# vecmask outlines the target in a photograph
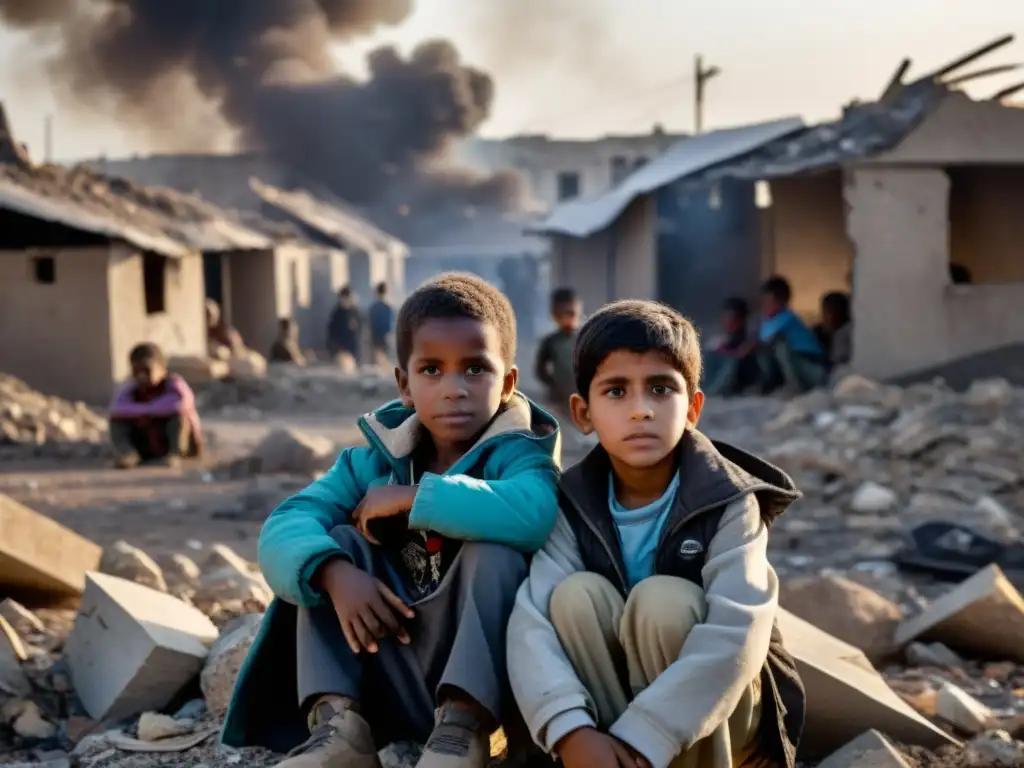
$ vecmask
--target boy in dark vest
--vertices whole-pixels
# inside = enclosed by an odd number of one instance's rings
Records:
[[[699,388],[701,354],[694,325],[670,308],[649,301],[621,301],[605,306],[581,327],[574,354],[577,392],[570,401],[574,423],[585,433],[596,433],[601,444],[561,478],[560,513],[553,533],[532,562],[529,578],[519,590],[508,633],[509,674],[516,698],[536,742],[570,768],[616,767],[731,768],[736,765],[792,767],[803,724],[805,692],[775,625],[779,583],[766,555],[769,524],[801,495],[782,471],[739,449],[712,441],[696,429],[705,399]]]

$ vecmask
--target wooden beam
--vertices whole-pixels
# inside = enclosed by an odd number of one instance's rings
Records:
[[[1008,34],[967,53],[937,70],[930,76],[934,79],[938,80],[990,53],[1011,43],[1016,37],[1012,34]]]
[[[1004,64],[990,67],[962,74],[956,76],[942,81],[944,85],[952,87],[958,85],[980,78],[1014,71],[1019,69],[1024,65],[1020,64]]]
[[[1016,94],[1024,89],[1024,81],[1023,81],[1003,89],[999,91],[991,97],[991,101],[1001,101],[1008,97]]]
[[[913,63],[910,58],[904,58],[899,65],[891,77],[883,91],[880,101],[885,101],[895,95],[903,86],[903,79]]]

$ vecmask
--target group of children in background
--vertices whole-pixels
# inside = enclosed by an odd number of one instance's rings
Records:
[[[421,286],[400,306],[394,327],[398,398],[358,420],[367,445],[343,450],[331,471],[273,510],[260,535],[257,558],[275,596],[239,675],[221,738],[230,746],[261,745],[287,754],[278,768],[380,768],[378,748],[405,738],[426,744],[418,768],[485,768],[493,731],[504,728],[511,760],[524,764],[547,753],[569,768],[727,768],[744,765],[793,767],[803,726],[804,688],[777,629],[778,579],[766,556],[769,526],[800,494],[786,473],[737,447],[711,440],[697,428],[706,396],[700,387],[704,357],[694,325],[672,309],[652,301],[615,301],[585,320],[576,293],[562,288],[551,297],[556,329],[537,350],[536,373],[560,414],[599,443],[579,464],[561,468],[559,420],[518,391],[516,317],[505,295],[478,277],[451,272]],[[201,446],[192,393],[151,344],[132,351],[133,381],[117,397],[110,416],[122,465],[145,459],[142,448],[182,455]],[[728,303],[726,349],[736,376],[757,374],[814,385],[842,328],[838,302],[820,338],[791,312],[786,281],[774,277],[764,286],[764,317],[756,342],[747,337],[746,304]]]

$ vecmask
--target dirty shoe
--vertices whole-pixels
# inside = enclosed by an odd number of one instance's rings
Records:
[[[351,709],[351,702],[342,697],[330,696],[321,699],[313,708],[309,717],[310,737],[306,742],[290,752],[288,758],[278,764],[276,768],[382,768],[374,742],[370,726],[362,716]]]
[[[141,462],[141,458],[137,452],[127,452],[126,453],[118,454],[114,459],[113,466],[118,469],[131,469],[139,466]]]
[[[490,757],[489,733],[480,717],[468,709],[452,706],[443,706],[439,712],[434,730],[428,740],[421,758],[417,764],[417,768],[486,768]]]

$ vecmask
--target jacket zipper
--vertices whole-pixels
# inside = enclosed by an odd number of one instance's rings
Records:
[[[628,595],[628,581],[621,567],[612,547],[595,524],[589,518],[582,510],[575,500],[567,492],[565,495],[583,521],[600,542],[607,554],[614,570],[620,581],[620,589],[624,595]]]

